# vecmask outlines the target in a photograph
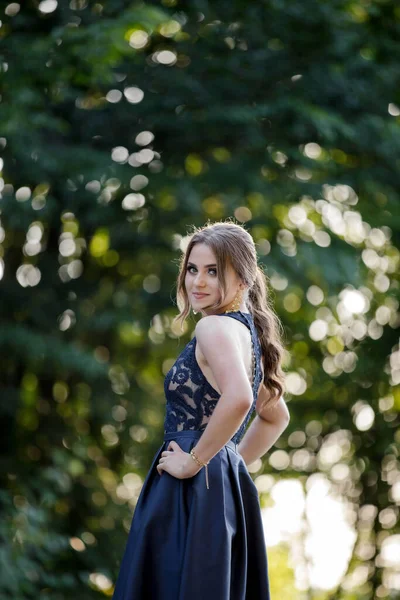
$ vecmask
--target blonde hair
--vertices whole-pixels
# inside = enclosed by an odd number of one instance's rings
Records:
[[[249,310],[252,314],[261,344],[264,368],[264,375],[263,382],[267,390],[268,396],[260,410],[266,407],[270,408],[277,403],[284,391],[284,375],[281,364],[283,359],[284,349],[281,339],[282,325],[272,307],[268,291],[268,278],[258,263],[256,250],[253,238],[243,226],[230,221],[220,222],[209,223],[200,228],[194,227],[185,251],[181,257],[177,282],[177,304],[180,312],[174,319],[174,323],[178,322],[182,325],[188,316],[191,308],[185,285],[185,279],[188,259],[195,244],[200,243],[206,244],[213,252],[216,258],[217,266],[217,275],[221,292],[221,299],[209,308],[217,309],[224,305],[227,290],[225,276],[227,264],[231,265],[240,279],[249,287],[247,302]]]

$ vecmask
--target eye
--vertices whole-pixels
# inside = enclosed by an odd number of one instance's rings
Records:
[[[196,271],[196,267],[190,266],[188,266],[187,269],[188,272],[191,272],[191,269],[195,269]],[[208,271],[213,271],[214,273],[215,276],[217,272],[218,271],[214,268],[209,268]]]

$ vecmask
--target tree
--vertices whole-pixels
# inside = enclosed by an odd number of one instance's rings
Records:
[[[121,1],[56,3],[2,3],[2,158],[1,239],[2,257],[0,350],[2,361],[3,487],[2,560],[6,574],[0,585],[3,598],[71,598],[85,585],[85,598],[109,595],[134,505],[151,458],[161,438],[164,406],[163,377],[176,356],[179,331],[172,327],[174,282],[188,224],[233,216],[251,232],[275,293],[276,306],[286,329],[288,390],[291,425],[277,446],[288,456],[284,476],[307,478],[316,471],[323,472],[349,501],[358,538],[348,576],[331,597],[363,599],[399,597],[385,548],[394,541],[398,516],[399,325],[399,220],[398,198],[399,105],[397,32],[400,14],[394,3],[296,1],[187,3],[170,0],[138,4]],[[281,454],[271,453],[259,470],[282,474]],[[348,593],[352,575],[359,585]],[[369,567],[361,581],[359,565]],[[188,323],[181,343],[191,335]]]

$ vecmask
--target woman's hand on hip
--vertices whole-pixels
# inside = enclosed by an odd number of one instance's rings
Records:
[[[159,462],[157,466],[157,470],[160,476],[166,471],[171,475],[179,479],[191,478],[199,472],[201,468],[193,459],[189,453],[183,451],[176,441],[171,440],[166,451],[162,452]]]

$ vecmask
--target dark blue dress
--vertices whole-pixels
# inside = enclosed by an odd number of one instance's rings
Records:
[[[253,385],[253,403],[241,426],[232,438],[209,462],[209,490],[206,486],[204,467],[193,478],[179,479],[164,471],[161,477],[156,469],[160,456],[171,440],[175,440],[185,452],[189,452],[201,436],[212,414],[220,395],[205,378],[195,358],[196,337],[191,339],[165,377],[166,411],[163,443],[156,453],[137,502],[114,593],[113,600],[270,600],[266,549],[261,516],[258,491],[237,448],[255,406],[258,388],[262,378],[261,363],[261,347],[251,313],[231,312],[219,315],[235,318],[248,326],[251,332],[255,359],[255,373]]]

